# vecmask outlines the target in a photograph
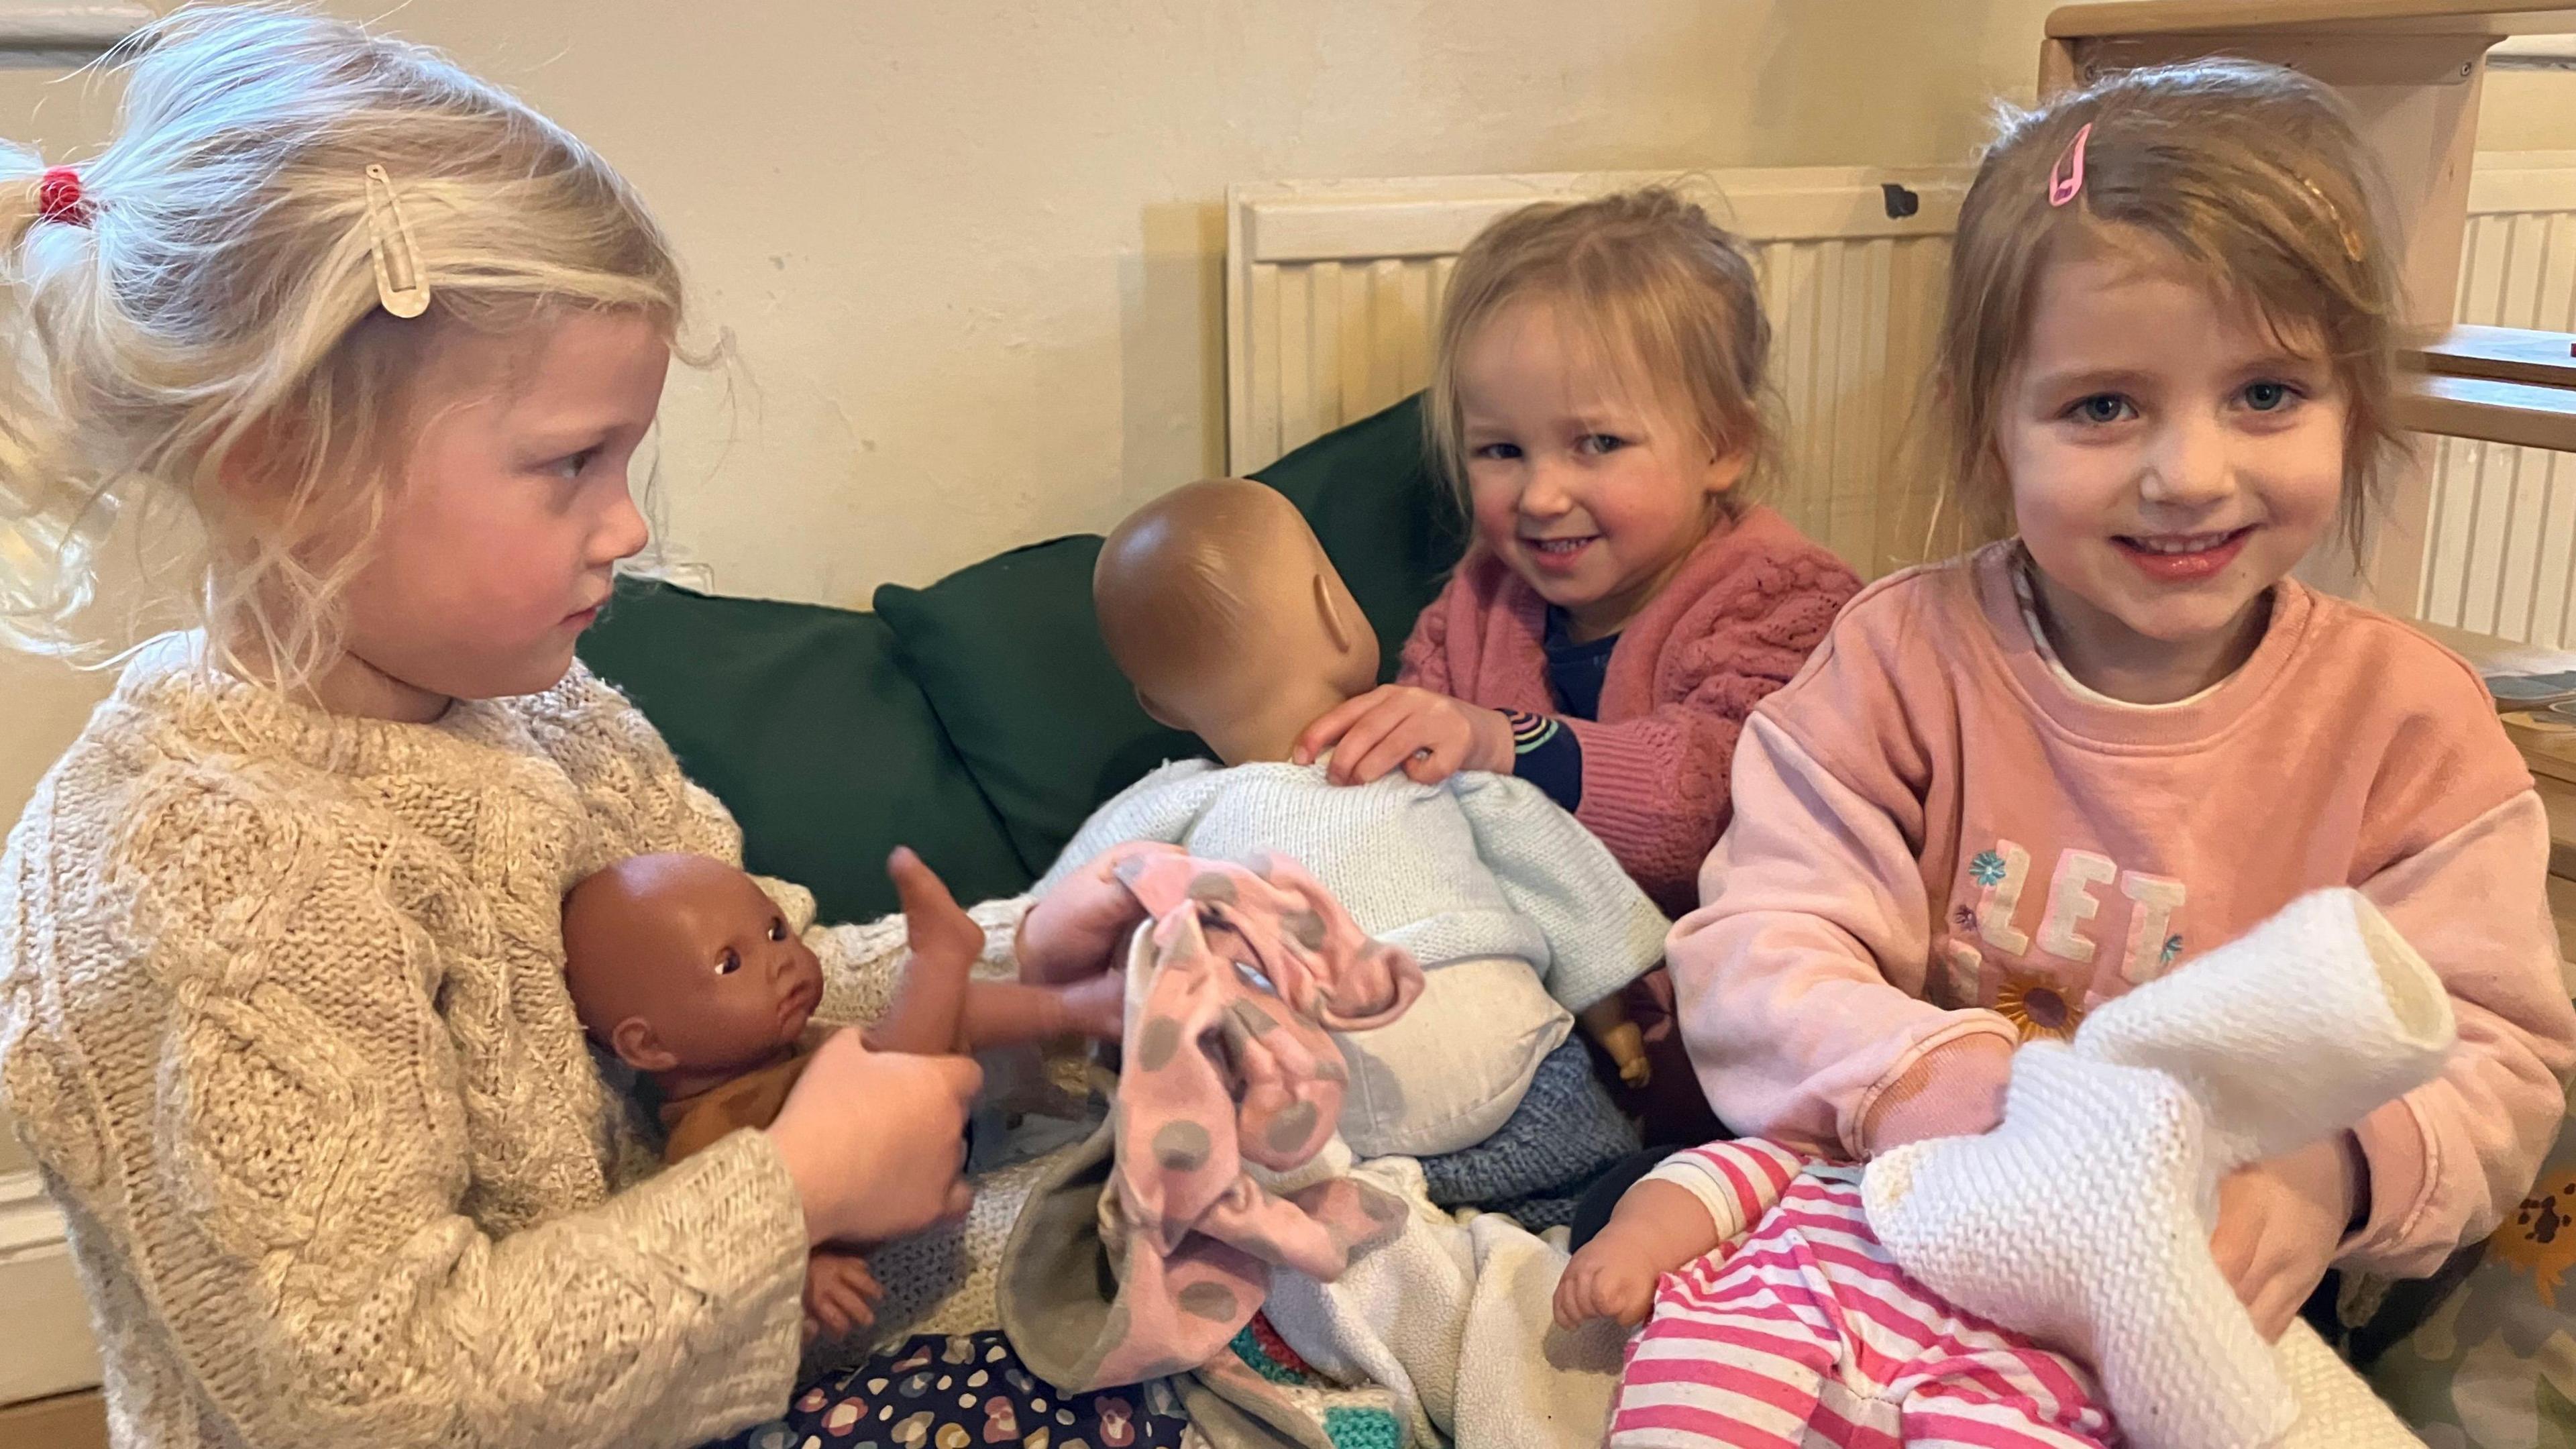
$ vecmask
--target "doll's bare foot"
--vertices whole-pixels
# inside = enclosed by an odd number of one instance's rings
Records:
[[[862,1255],[826,1244],[811,1251],[803,1298],[805,1314],[804,1337],[808,1343],[821,1334],[838,1340],[857,1330],[875,1326],[875,1308],[885,1294]]]

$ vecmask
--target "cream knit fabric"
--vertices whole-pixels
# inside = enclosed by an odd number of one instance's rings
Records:
[[[113,1434],[127,1446],[630,1446],[694,1444],[777,1412],[798,1362],[803,1233],[795,1189],[764,1134],[743,1132],[659,1176],[635,1114],[603,1084],[560,979],[559,897],[575,879],[626,853],[684,849],[739,860],[739,834],[714,798],[689,784],[642,715],[578,667],[555,690],[525,699],[460,704],[430,727],[327,717],[195,666],[196,641],[173,637],[144,652],[39,789],[0,861],[0,1094],[65,1212],[102,1345]],[[866,1015],[885,990],[850,971],[846,941],[818,932],[836,1015]]]
[[[2303,1322],[2267,1346],[2208,1250],[2218,1180],[2236,1167],[2317,1141],[2437,1075],[2456,1036],[2453,1010],[2439,980],[2358,891],[2329,889],[2304,896],[2239,939],[2096,1009],[2069,1046],[2037,1043],[2015,1054],[2003,1122],[1989,1134],[1912,1142],[1874,1160],[1863,1183],[1870,1224],[1902,1268],[1951,1303],[2094,1363],[2124,1436],[2143,1449],[2377,1449],[2419,1443]]]

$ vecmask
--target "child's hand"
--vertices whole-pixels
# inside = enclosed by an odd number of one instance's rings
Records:
[[[1291,760],[1308,765],[1329,748],[1334,754],[1326,776],[1334,784],[1370,783],[1399,768],[1418,783],[1435,784],[1464,769],[1509,774],[1515,759],[1512,725],[1500,712],[1412,686],[1386,685],[1344,702],[1311,722],[1295,741]]]
[[[1595,1318],[1610,1318],[1629,1328],[1642,1323],[1650,1311],[1659,1277],[1649,1254],[1624,1241],[1615,1229],[1606,1228],[1573,1257],[1561,1277],[1553,1298],[1555,1322],[1569,1331]]]
[[[810,1343],[820,1334],[841,1340],[855,1330],[874,1327],[874,1308],[885,1293],[861,1256],[826,1245],[815,1247],[810,1256],[804,1285],[804,1340]]]
[[[1123,963],[1118,959],[1132,930],[1146,918],[1144,907],[1114,873],[1121,863],[1140,854],[1158,852],[1178,853],[1178,846],[1141,840],[1113,848],[1061,880],[1023,916],[1013,947],[1021,981],[1033,984],[1055,984],[1096,976]]]
[[[967,1110],[982,1083],[982,1071],[970,1057],[871,1052],[854,1029],[833,1032],[817,1049],[768,1131],[800,1195],[809,1243],[843,1240],[875,1242],[898,1237],[966,1213],[973,1192],[961,1179]]]
[[[2359,1202],[2364,1176],[2358,1146],[2348,1134],[2339,1135],[2239,1170],[2220,1182],[2217,1223],[2211,1242],[2213,1257],[2267,1341],[2276,1340],[2294,1319],[2331,1264]]]
[[[1074,1028],[1087,1038],[1117,1043],[1123,1036],[1126,978],[1123,970],[1112,970],[1062,988],[1062,1002]]]

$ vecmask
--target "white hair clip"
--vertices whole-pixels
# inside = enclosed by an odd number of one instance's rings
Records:
[[[371,241],[371,256],[381,304],[386,312],[398,318],[415,318],[426,312],[431,295],[411,229],[401,210],[388,174],[379,163],[366,166],[366,209]]]

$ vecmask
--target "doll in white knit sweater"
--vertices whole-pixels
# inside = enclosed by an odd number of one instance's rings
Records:
[[[1202,738],[1225,764],[1194,760],[1164,766],[1108,803],[1087,822],[1036,889],[1042,898],[1124,841],[1155,840],[1238,863],[1269,849],[1305,862],[1370,935],[1409,950],[1429,973],[1425,997],[1396,1025],[1346,1039],[1354,1074],[1341,1125],[1360,1155],[1449,1153],[1485,1141],[1517,1108],[1543,1058],[1565,1041],[1577,1015],[1632,1083],[1644,1078],[1643,1042],[1616,993],[1660,960],[1667,921],[1598,841],[1532,785],[1503,775],[1463,774],[1425,785],[1397,773],[1364,787],[1330,785],[1324,764],[1288,763],[1295,736],[1323,710],[1375,686],[1379,659],[1376,638],[1297,508],[1259,482],[1216,479],[1187,485],[1147,504],[1110,534],[1094,572],[1094,597],[1103,639],[1149,715]],[[1045,980],[1050,964],[1023,941],[1024,973]]]

